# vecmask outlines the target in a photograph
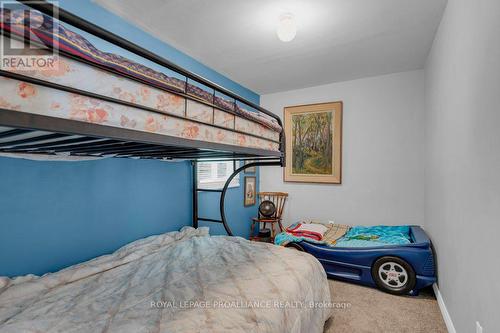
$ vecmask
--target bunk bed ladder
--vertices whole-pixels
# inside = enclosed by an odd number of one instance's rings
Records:
[[[198,161],[192,161],[193,183],[193,227],[198,228],[199,221],[215,223],[222,223],[228,235],[232,235],[232,232],[228,225],[224,221],[223,219],[215,219],[203,217],[199,217],[198,204],[198,196],[199,192],[207,192],[222,193],[222,189],[207,189],[198,187],[198,169],[197,171]]]
[[[192,185],[193,189],[193,227],[198,229],[199,221],[218,223],[223,224],[227,234],[233,236],[231,229],[228,224],[225,214],[225,199],[227,191],[231,182],[234,178],[237,175],[242,171],[248,168],[260,166],[277,166],[284,167],[284,159],[280,158],[279,160],[265,160],[248,163],[236,169],[234,160],[233,159],[234,171],[227,179],[223,188],[221,189],[203,189],[198,187],[198,180],[197,161],[192,161],[192,171],[193,175],[192,179],[193,183]],[[198,192],[212,192],[221,193],[219,208],[221,219],[212,219],[198,216]]]

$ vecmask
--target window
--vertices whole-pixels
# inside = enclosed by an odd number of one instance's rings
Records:
[[[221,189],[224,185],[228,178],[234,171],[234,166],[233,161],[226,161],[222,162],[198,162],[197,166],[198,176],[198,188],[217,189]],[[230,184],[230,187],[239,187],[239,174],[234,177]],[[238,167],[238,164],[235,165]]]

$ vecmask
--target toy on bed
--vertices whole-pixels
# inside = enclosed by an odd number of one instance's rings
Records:
[[[432,284],[436,281],[434,258],[430,240],[421,227],[417,226],[351,226],[336,224],[298,223],[289,227],[286,232],[278,234],[275,239],[275,244],[293,248],[312,254],[320,261],[329,277],[376,287],[387,292],[400,295],[404,294],[417,295],[419,290]]]

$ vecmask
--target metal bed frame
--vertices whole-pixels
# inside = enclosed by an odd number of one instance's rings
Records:
[[[279,151],[274,151],[193,140],[108,126],[15,111],[0,109],[0,126],[8,128],[0,133],[0,139],[4,140],[0,145],[0,152],[13,153],[48,154],[58,154],[62,153],[77,156],[152,159],[178,159],[193,160],[193,227],[198,227],[198,221],[222,223],[228,235],[233,235],[226,219],[224,202],[227,190],[232,179],[244,169],[255,166],[284,166],[285,138],[282,130],[279,140]],[[191,79],[214,90],[234,99],[234,103],[241,102],[275,119],[282,128],[280,117],[219,85],[177,65],[162,57],[92,23],[46,1],[33,3],[28,0],[16,0],[19,2],[52,17],[57,12],[57,19],[61,21],[178,73],[186,77],[186,83]],[[250,160],[255,161],[235,169],[221,190],[200,189],[197,185],[197,161],[201,159],[213,161],[230,160]],[[159,112],[154,109],[141,106],[105,96],[29,77],[21,74],[0,70],[1,76],[108,101],[126,106],[131,106],[153,112]],[[204,191],[220,193],[220,209],[221,219],[211,219],[198,216],[198,193]],[[142,83],[147,83],[140,79],[90,62],[58,50],[62,54],[71,58]],[[186,90],[182,92],[161,87],[162,89],[191,100],[213,107],[214,105],[187,93],[187,83]],[[196,122],[196,120],[182,116],[168,115]],[[223,129],[240,133],[236,129]],[[8,36],[7,31],[1,33]]]

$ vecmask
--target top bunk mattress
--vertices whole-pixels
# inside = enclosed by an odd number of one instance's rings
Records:
[[[29,31],[29,39],[53,46],[60,51],[52,68],[23,68],[3,66],[3,71],[14,74],[14,78],[0,77],[0,86],[3,93],[0,99],[0,108],[52,116],[191,139],[275,151],[279,151],[279,144],[282,128],[275,119],[200,83],[168,70],[171,76],[116,54],[101,51],[79,33],[63,26],[51,17],[35,11],[30,20],[41,23],[32,26],[14,14],[4,10],[0,13],[1,27],[14,47],[21,44],[20,39]],[[36,53],[43,56],[52,53],[39,48]]]

